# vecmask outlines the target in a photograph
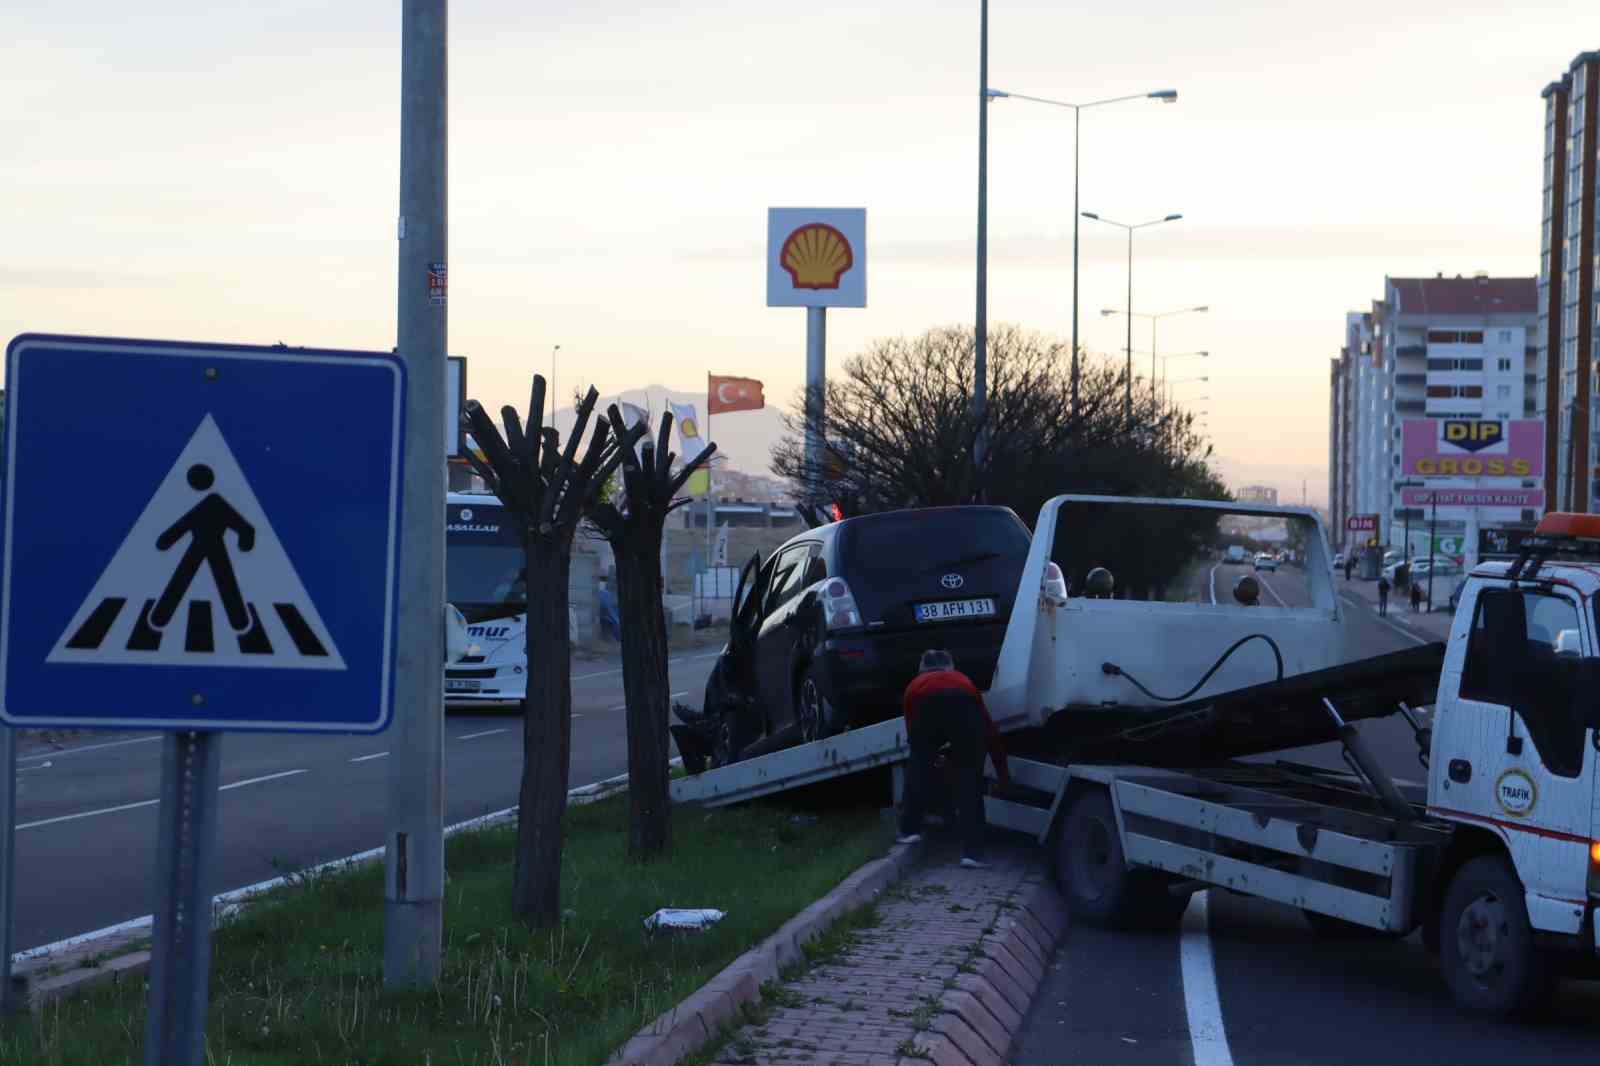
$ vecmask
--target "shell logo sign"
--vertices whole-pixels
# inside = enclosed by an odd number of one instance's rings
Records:
[[[792,232],[785,241],[780,254],[780,263],[789,274],[795,287],[803,289],[838,289],[841,276],[855,263],[849,240],[837,228],[821,223],[811,223]]]
[[[865,210],[773,208],[768,211],[768,306],[864,307],[866,302],[865,275]]]

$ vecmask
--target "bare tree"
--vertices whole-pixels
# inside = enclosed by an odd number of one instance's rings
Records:
[[[715,454],[714,442],[674,473],[674,456],[668,449],[673,418],[669,411],[662,415],[657,441],[644,440],[637,456],[632,448],[621,449],[622,484],[614,502],[599,502],[590,511],[590,521],[612,545],[616,560],[629,762],[629,853],[635,857],[651,857],[670,848],[668,780],[670,692],[661,559],[664,524],[670,512],[689,500],[676,498],[689,476]],[[619,407],[611,404],[607,413],[613,434],[620,438],[628,433]]]
[[[1204,465],[1210,448],[1195,432],[1189,414],[1154,402],[1148,388],[1138,388],[1133,426],[1125,417],[1125,372],[1110,361],[1089,360],[1083,367],[1078,408],[1072,406],[1067,345],[1012,326],[992,329],[988,343],[989,391],[986,420],[982,425],[972,416],[973,331],[958,327],[935,329],[919,336],[878,341],[844,362],[841,374],[828,380],[824,425],[828,461],[819,472],[805,462],[803,443],[808,418],[803,396],[786,420],[790,434],[773,449],[773,470],[794,482],[801,497],[835,502],[846,515],[896,507],[940,505],[984,500],[1010,506],[1030,522],[1046,498],[1064,492],[1217,496],[1222,489]],[[989,437],[983,470],[975,467],[973,445],[982,429]]]
[[[534,376],[526,431],[514,407],[502,407],[505,437],[477,401],[468,401],[465,412],[472,432],[488,462],[467,453],[476,471],[519,524],[524,553],[523,579],[528,592],[526,639],[527,673],[523,728],[524,761],[519,800],[518,842],[513,883],[513,909],[532,928],[553,928],[559,921],[562,822],[569,783],[571,707],[568,579],[574,534],[593,498],[631,451],[637,432],[614,441],[605,422],[597,424],[580,462],[577,452],[599,395],[592,387],[578,405],[574,429],[563,449],[556,429],[543,427],[546,379]]]

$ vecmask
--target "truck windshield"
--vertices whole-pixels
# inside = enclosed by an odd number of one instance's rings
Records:
[[[525,609],[527,597],[523,574],[523,551],[513,524],[508,521],[502,506],[492,498],[484,503],[448,503],[446,513],[446,598],[472,620],[513,609]]]

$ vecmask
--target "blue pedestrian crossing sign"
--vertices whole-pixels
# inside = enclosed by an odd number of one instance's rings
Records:
[[[0,719],[14,726],[375,732],[388,726],[393,701],[405,375],[402,363],[391,354],[24,335],[7,347],[7,407],[0,568]]]

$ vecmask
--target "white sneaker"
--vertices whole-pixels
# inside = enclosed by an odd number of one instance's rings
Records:
[[[896,843],[902,845],[908,845],[920,843],[923,839],[921,833],[912,833],[896,837]]]
[[[989,864],[985,862],[969,857],[963,857],[959,864],[961,868],[970,869],[985,869],[989,868]]]

